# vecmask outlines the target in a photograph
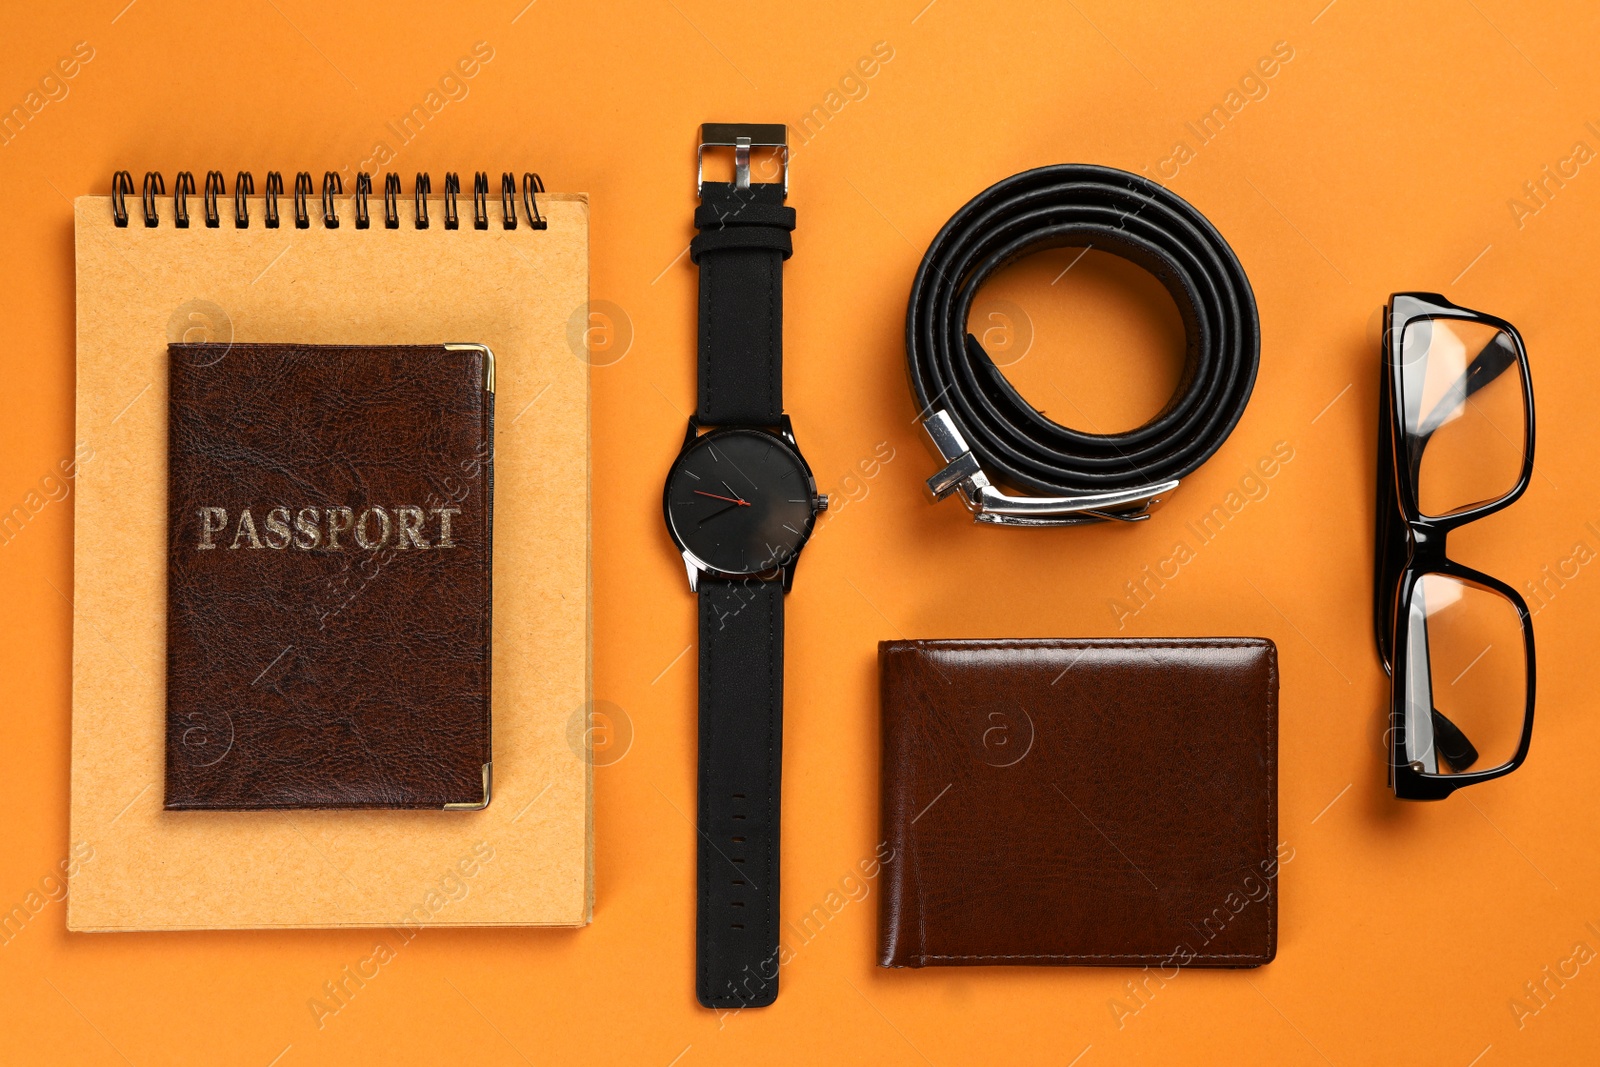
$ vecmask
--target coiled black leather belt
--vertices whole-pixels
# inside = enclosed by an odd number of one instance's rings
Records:
[[[927,482],[936,499],[958,492],[979,521],[1008,525],[1055,525],[1148,518],[1149,508],[1219,449],[1244,412],[1259,366],[1259,320],[1253,293],[1236,255],[1209,221],[1185,200],[1139,175],[1094,165],[1055,165],[1023,172],[989,187],[955,214],[930,244],[912,286],[906,325],[907,358],[920,418],[947,466]],[[965,327],[975,293],[995,271],[1029,253],[1060,246],[1086,247],[1123,256],[1152,273],[1170,293],[1182,316],[1187,338],[1185,367],[1175,394],[1154,420],[1130,432],[1104,435],[1081,432],[1051,421],[1024,400]],[[990,481],[991,476],[1014,488],[1040,495],[1010,496]]]

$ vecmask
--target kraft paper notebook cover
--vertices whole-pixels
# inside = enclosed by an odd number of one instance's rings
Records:
[[[588,365],[567,330],[588,299],[588,203],[582,194],[537,195],[547,228],[505,227],[504,205],[523,206],[514,195],[457,207],[455,193],[422,201],[432,224],[423,229],[409,188],[404,196],[369,199],[364,229],[353,196],[331,197],[340,226],[329,226],[319,197],[218,197],[216,208],[191,195],[182,228],[173,195],[150,197],[156,225],[148,227],[139,197],[126,197],[127,225],[118,227],[113,197],[87,196],[76,200],[77,328],[77,436],[96,450],[76,480],[71,839],[92,842],[96,858],[75,876],[68,906],[69,930],[110,930],[372,926],[580,925],[591,908],[591,770],[569,721],[590,697]],[[168,344],[180,342],[345,345],[483,344],[494,353],[496,377],[492,633],[493,798],[481,811],[165,811]]]

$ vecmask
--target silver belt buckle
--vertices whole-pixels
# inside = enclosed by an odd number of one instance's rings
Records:
[[[1180,483],[1175,479],[1125,490],[1057,497],[1011,496],[992,485],[949,414],[942,409],[932,412],[921,424],[947,466],[925,482],[928,492],[935,501],[957,493],[973,515],[976,522],[1010,526],[1066,526],[1108,521],[1135,522],[1147,520],[1153,508]]]

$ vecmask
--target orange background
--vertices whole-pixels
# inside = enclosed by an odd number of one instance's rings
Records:
[[[1600,1042],[1600,961],[1545,979],[1600,950],[1592,616],[1600,606],[1600,480],[1593,449],[1599,178],[1577,159],[1600,149],[1595,12],[1587,5],[1296,3],[1191,13],[1086,0],[1033,6],[953,1],[785,6],[666,0],[588,8],[564,0],[392,7],[361,14],[294,0],[194,12],[160,0],[10,8],[1,45],[0,106],[18,105],[80,40],[95,54],[0,152],[0,300],[6,324],[0,511],[23,502],[73,449],[72,195],[108,191],[112,170],[315,170],[359,165],[388,140],[399,172],[539,169],[552,188],[593,195],[593,297],[613,332],[593,374],[595,687],[621,737],[596,769],[596,921],[583,931],[424,931],[320,1025],[307,1002],[373,952],[372,932],[68,936],[54,901],[0,947],[0,1061],[84,1063],[563,1062],[1072,1062],[1523,1063],[1587,1062]],[[877,844],[875,642],[898,636],[1103,636],[1268,635],[1282,654],[1280,837],[1294,856],[1282,869],[1279,959],[1256,972],[1186,972],[1136,1002],[1123,986],[1134,972],[1085,968],[883,972],[873,967],[877,886],[845,881]],[[926,505],[919,485],[934,466],[913,425],[900,344],[906,290],[925,244],[954,209],[990,182],[1039,163],[1099,162],[1156,175],[1210,216],[1240,255],[1260,300],[1264,342],[1257,393],[1232,439],[1148,523],[1134,528],[1026,531],[974,528],[958,504]],[[694,270],[687,262],[695,127],[703,120],[799,121],[819,106],[827,121],[795,139],[791,200],[801,219],[787,273],[787,406],[824,489],[852,501],[825,517],[790,596],[782,916],[793,923],[838,890],[845,904],[794,954],[776,1007],[722,1019],[693,1005],[694,609],[659,513],[660,485],[693,404]],[[1453,544],[1456,555],[1523,588],[1539,580],[1540,709],[1530,761],[1517,774],[1433,805],[1400,806],[1385,791],[1381,740],[1387,684],[1372,647],[1369,604],[1378,308],[1391,289],[1428,289],[1517,322],[1529,345],[1539,409],[1539,468],[1525,500]],[[0,551],[7,717],[0,769],[0,907],[22,903],[66,857],[72,505],[48,503]],[[1031,341],[1016,368],[1030,390],[1059,392],[1101,429],[1148,415],[1173,373],[1170,330],[1144,319],[1148,287],[1089,261],[1054,284],[1037,263],[996,288]],[[1121,630],[1113,602],[1243,478],[1282,441],[1294,456]],[[385,125],[422,101],[478,40],[494,58],[403,147]],[[1294,53],[1205,144],[1186,125],[1220,105],[1280,40]],[[839,85],[880,40],[894,53],[871,78]],[[1543,1001],[1513,1009],[1527,982],[1547,982]],[[1193,158],[1161,169],[1182,140]]]

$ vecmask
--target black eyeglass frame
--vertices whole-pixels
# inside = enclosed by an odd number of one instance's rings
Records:
[[[1374,598],[1375,637],[1384,668],[1391,676],[1388,780],[1398,799],[1441,800],[1459,788],[1502,777],[1523,765],[1530,747],[1535,699],[1536,663],[1531,614],[1522,596],[1508,583],[1448,558],[1445,540],[1451,531],[1505,509],[1523,495],[1532,477],[1535,436],[1534,405],[1528,356],[1520,333],[1507,320],[1454,305],[1438,293],[1394,293],[1385,308],[1380,396]],[[1422,577],[1435,573],[1477,585],[1503,596],[1518,610],[1526,657],[1526,699],[1520,742],[1510,762],[1488,769],[1447,774],[1421,770],[1407,758],[1405,734],[1407,687],[1404,675],[1396,677],[1394,664],[1408,665],[1409,621],[1413,596]],[[1523,388],[1524,418],[1523,466],[1516,484],[1503,496],[1437,517],[1422,515],[1412,462],[1403,450],[1407,435],[1398,401],[1403,393],[1405,331],[1410,324],[1424,319],[1448,319],[1483,324],[1502,331],[1514,344]]]

